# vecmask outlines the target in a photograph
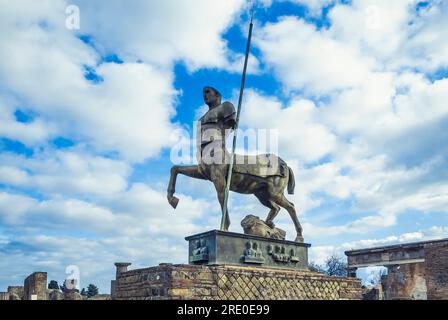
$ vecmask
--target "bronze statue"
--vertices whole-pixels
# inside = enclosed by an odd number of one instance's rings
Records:
[[[221,103],[221,95],[218,90],[211,87],[204,87],[203,92],[204,101],[210,109],[204,116],[200,118],[198,126],[199,130],[197,138],[198,154],[198,165],[186,166],[172,166],[171,175],[167,192],[168,201],[174,209],[180,200],[174,196],[177,175],[181,174],[197,179],[210,180],[214,184],[221,207],[223,207],[227,173],[229,166],[230,156],[226,148],[226,138],[235,126],[235,107],[229,102]],[[244,156],[237,155],[234,161],[230,190],[243,194],[254,194],[264,206],[271,208],[266,220],[267,225],[274,228],[273,220],[277,215],[281,207],[285,208],[291,216],[297,233],[295,242],[303,242],[302,231],[294,206],[283,194],[287,185],[289,195],[294,193],[295,182],[293,172],[282,159],[274,155]],[[228,230],[230,222],[227,210],[224,222],[224,230]]]

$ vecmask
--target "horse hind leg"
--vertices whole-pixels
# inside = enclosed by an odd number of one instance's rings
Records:
[[[259,194],[255,194],[255,195],[263,205],[271,209],[269,212],[265,222],[269,227],[273,228],[276,226],[273,222],[274,219],[277,215],[280,210],[280,208],[276,203],[272,201],[263,193],[257,193]]]
[[[269,227],[274,228],[275,226],[274,222],[273,221],[276,216],[277,216],[279,211],[280,211],[280,207],[277,204],[273,203],[272,202],[272,207],[265,222]]]
[[[302,233],[302,228],[297,216],[297,214],[293,203],[291,203],[283,194],[278,197],[275,200],[276,203],[287,210],[291,217],[293,221],[297,234],[296,239],[295,237],[295,242],[299,242],[303,244],[304,240]]]

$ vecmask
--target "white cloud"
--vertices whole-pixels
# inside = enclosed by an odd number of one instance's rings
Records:
[[[55,150],[47,150],[43,152],[36,152],[33,156],[28,158],[23,156],[5,153],[0,156],[0,183],[29,190],[38,190],[42,193],[47,194],[70,196],[71,195],[99,195],[119,192],[124,190],[127,185],[127,179],[131,170],[129,165],[122,161],[109,159],[89,154],[79,148],[74,148],[69,151]]]
[[[21,141],[27,145],[33,145],[45,143],[49,139],[56,134],[57,131],[54,125],[42,119],[38,119],[30,123],[18,122],[15,118],[14,114],[16,110],[13,106],[19,103],[13,99],[8,99],[4,96],[0,96],[0,120],[2,124],[0,128],[0,135],[9,139]]]
[[[333,38],[337,40],[359,48],[364,53],[384,61],[396,57],[397,52],[402,49],[401,47],[407,39],[407,32],[411,27],[407,25],[415,15],[414,7],[417,1],[413,0],[398,0],[393,2],[382,0],[355,0],[349,5],[337,5],[329,12],[329,18],[332,24],[328,34]]]
[[[134,267],[145,267],[163,262],[186,263],[187,244],[183,238],[187,234],[199,233],[206,230],[204,217],[211,211],[212,206],[208,201],[196,200],[181,194],[179,208],[176,212],[166,203],[165,193],[160,193],[143,184],[133,184],[129,190],[95,197],[90,202],[68,197],[58,197],[46,200],[38,200],[28,196],[5,192],[0,192],[0,221],[5,230],[14,230],[14,235],[0,238],[0,266],[3,271],[1,276],[8,276],[1,282],[10,285],[21,282],[29,274],[39,269],[49,272],[49,279],[61,280],[65,276],[65,268],[69,265],[77,265],[81,272],[81,281],[98,284],[103,292],[108,292],[110,283],[114,273],[114,262],[126,260],[132,262]],[[24,266],[19,269],[13,267],[14,262]],[[215,223],[219,220],[217,215]]]
[[[289,1],[301,4],[307,6],[309,10],[309,13],[314,16],[320,16],[321,14],[322,9],[327,6],[334,2],[334,0],[289,0]]]
[[[240,72],[242,55],[227,50],[227,43],[221,38],[222,34],[235,19],[244,1],[218,1],[212,2],[198,0],[194,6],[188,1],[166,1],[162,3],[135,1],[131,7],[125,1],[106,4],[80,1],[81,25],[80,33],[90,35],[102,54],[116,53],[125,60],[125,64],[105,63],[95,67],[100,57],[97,51],[77,38],[75,33],[65,28],[64,20],[66,3],[61,1],[36,4],[24,1],[5,6],[1,9],[2,29],[9,32],[0,32],[0,41],[8,44],[0,54],[0,80],[3,90],[9,94],[1,99],[3,105],[0,116],[6,121],[0,132],[3,136],[19,140],[29,146],[33,147],[59,135],[78,141],[85,141],[99,152],[118,152],[124,159],[140,162],[147,158],[158,156],[161,149],[174,144],[168,138],[171,131],[178,127],[169,121],[174,117],[177,91],[172,87],[173,75],[171,68],[174,62],[184,60],[192,70],[202,67],[223,68]],[[32,121],[26,124],[15,121],[13,114],[16,108],[22,108],[36,115]],[[85,65],[105,80],[95,85],[84,78]],[[257,73],[257,59],[252,56],[250,68]],[[117,23],[124,20],[134,22],[127,24]],[[132,63],[141,60],[146,63]]]
[[[335,252],[335,248],[332,246],[316,246],[318,247],[314,247],[310,248],[310,256],[309,261],[320,265],[324,265],[327,259]]]
[[[181,201],[176,212],[168,205],[165,194],[143,184],[129,183],[133,163],[159,156],[162,149],[173,144],[169,134],[179,126],[171,122],[177,102],[178,91],[173,88],[174,76],[172,69],[174,63],[184,62],[191,71],[206,67],[224,69],[231,72],[241,71],[243,55],[229,50],[222,35],[231,24],[236,22],[242,5],[241,1],[197,1],[193,6],[190,1],[135,2],[94,3],[80,0],[81,26],[80,34],[65,28],[67,1],[20,1],[0,5],[0,41],[6,44],[0,54],[0,104],[1,136],[24,143],[30,150],[31,155],[24,156],[3,152],[0,157],[0,183],[7,185],[0,194],[0,219],[7,236],[1,238],[1,269],[7,271],[2,283],[13,279],[20,282],[30,273],[41,268],[48,270],[57,280],[61,280],[66,264],[78,264],[86,277],[99,280],[104,291],[114,272],[113,262],[126,259],[143,266],[164,261],[185,262],[185,235],[200,232],[209,221],[203,217],[213,211],[208,201],[194,200],[189,196],[180,194]],[[56,150],[52,146],[52,139],[61,137],[74,141],[74,147]],[[101,62],[101,56],[114,53],[125,61],[121,64]],[[30,116],[30,121],[20,122],[15,115],[17,109]],[[257,73],[258,63],[257,57],[251,57],[249,71]],[[77,38],[79,34],[91,36],[93,47]],[[27,267],[16,269],[13,265],[27,260]],[[99,81],[89,81],[84,77],[87,71]],[[148,241],[154,246],[149,250]]]
[[[442,128],[446,125],[448,91],[446,87],[447,79],[430,82],[423,74],[411,68],[419,67],[419,59],[409,59],[408,53],[417,51],[431,62],[445,51],[442,47],[418,45],[415,40],[429,27],[436,40],[445,37],[447,29],[432,29],[434,25],[442,23],[439,15],[446,10],[445,4],[432,2],[427,9],[416,10],[416,0],[400,0],[393,3],[386,1],[353,1],[351,5],[336,4],[330,11],[331,27],[319,29],[297,17],[285,17],[274,23],[267,23],[257,35],[254,43],[261,51],[263,57],[281,82],[290,102],[282,104],[275,98],[249,93],[241,121],[253,127],[276,128],[288,134],[280,134],[280,156],[287,154],[286,159],[298,159],[298,164],[293,166],[296,172],[297,186],[296,205],[308,211],[331,199],[350,200],[349,212],[340,212],[345,217],[351,214],[349,222],[338,225],[324,221],[336,218],[337,213],[328,214],[322,213],[306,222],[307,235],[316,236],[322,233],[333,234],[366,232],[395,226],[399,215],[407,210],[446,212],[447,177],[439,172],[445,172],[447,163],[441,155],[446,151],[446,136]],[[315,104],[298,99],[297,95],[315,100]],[[312,163],[324,157],[328,163],[320,164]],[[441,62],[426,70],[443,67]],[[415,50],[406,50],[412,46]]]
[[[329,92],[359,86],[359,81],[365,78],[369,73],[369,67],[373,61],[361,55],[356,48],[344,44],[333,39],[327,35],[327,31],[317,31],[315,26],[307,23],[296,17],[284,17],[277,23],[268,23],[254,38],[254,43],[261,51],[265,61],[272,66],[277,76],[289,90],[299,88],[312,95],[319,95]]]
[[[4,224],[23,228],[28,227],[43,230],[55,229],[70,232],[85,230],[99,234],[132,236],[152,234],[154,236],[177,236],[184,233],[191,234],[199,232],[202,227],[200,222],[202,217],[211,206],[205,201],[193,199],[187,196],[181,196],[182,200],[179,205],[179,213],[174,213],[167,203],[165,194],[156,191],[142,184],[134,184],[129,190],[111,194],[95,197],[91,195],[92,201],[81,200],[67,197],[57,197],[45,200],[38,200],[28,196],[6,192],[0,193],[1,200],[0,209],[0,218]],[[168,216],[171,225],[167,228],[167,220]]]
[[[282,153],[281,157],[297,159],[301,163],[316,161],[333,151],[336,146],[336,138],[327,128],[318,123],[319,111],[315,104],[311,101],[298,98],[293,98],[285,108],[277,98],[263,96],[252,90],[247,90],[244,107],[241,118],[241,122],[244,127],[255,129],[271,129],[278,130],[279,142],[278,148],[280,153]]]
[[[79,0],[74,2],[80,6],[81,14],[81,33],[92,35],[95,42],[99,42],[99,49],[105,52],[114,52],[125,59],[135,60],[140,59],[153,64],[164,66],[170,66],[175,60],[183,60],[191,70],[196,70],[201,67],[216,67],[220,68],[231,67],[227,59],[230,54],[226,42],[221,38],[221,34],[237,19],[237,13],[242,9],[244,2],[240,0],[221,0],[217,1],[197,0],[171,0],[159,2],[138,0],[133,2],[131,7],[127,1],[117,1],[106,4],[96,2]],[[122,23],[122,21],[128,21],[133,23]]]
[[[394,164],[402,154],[403,142],[399,140],[394,141],[396,135],[412,126],[407,121],[397,122],[396,126],[384,129],[367,127],[365,123],[358,122],[361,130],[357,136],[346,142],[345,133],[335,134],[338,124],[344,125],[346,119],[336,117],[337,112],[327,107],[317,107],[310,101],[292,98],[286,107],[275,98],[263,96],[248,90],[241,121],[245,127],[279,129],[279,154],[294,170],[297,183],[297,190],[294,198],[296,205],[306,212],[326,201],[323,193],[333,198],[344,200],[354,196],[352,209],[358,212],[377,212],[381,214],[356,219],[346,226],[332,228],[332,232],[351,231],[364,231],[392,226],[396,221],[396,215],[407,209],[427,210],[425,206],[444,211],[446,184],[442,184],[443,178],[437,179],[428,178],[447,164],[437,154],[438,150],[424,156],[421,162],[409,167]],[[433,95],[435,103],[429,119],[440,117],[438,110],[437,95]],[[319,164],[306,165],[320,159],[325,156],[329,156],[330,162]],[[416,138],[406,142],[411,148],[416,142]],[[329,121],[329,114],[334,115],[333,121]],[[377,112],[378,117],[384,117],[384,113]],[[384,142],[385,136],[391,140]],[[372,120],[372,116],[365,118]]]
[[[39,269],[49,272],[49,278],[59,280],[65,276],[65,267],[72,264],[77,265],[81,271],[81,279],[98,284],[103,292],[108,292],[110,283],[114,273],[114,262],[126,260],[132,262],[134,267],[145,267],[163,262],[185,263],[187,246],[183,237],[188,234],[198,233],[207,230],[205,216],[211,212],[212,206],[209,202],[180,194],[181,201],[176,212],[167,204],[165,194],[158,192],[143,184],[133,184],[130,189],[114,193],[90,196],[91,201],[81,200],[74,198],[56,196],[51,199],[41,200],[25,195],[4,191],[0,193],[0,221],[4,230],[15,232],[0,238],[0,256],[9,257],[1,260],[0,266],[3,271],[0,280],[9,285],[22,282],[27,275]],[[12,267],[15,262],[24,265],[24,258],[27,262],[25,267],[18,269]],[[216,225],[220,218],[216,216]]]
[[[176,92],[172,87],[172,72],[147,64],[127,63],[123,64],[103,63],[96,70],[97,74],[105,80],[95,85],[84,78],[84,66],[95,67],[98,54],[80,40],[60,22],[64,16],[63,6],[60,1],[53,4],[45,3],[38,13],[21,10],[19,5],[4,6],[1,15],[5,18],[2,29],[9,32],[0,32],[0,40],[8,45],[0,54],[0,80],[3,90],[19,99],[4,98],[2,103],[9,103],[1,113],[2,117],[8,120],[6,127],[2,127],[2,134],[8,137],[17,139],[32,146],[57,135],[63,135],[67,138],[85,141],[100,152],[116,151],[124,158],[133,161],[141,161],[148,157],[158,156],[161,148],[171,145],[169,140],[159,138],[163,136],[168,137],[170,131],[177,127],[169,121],[175,113],[174,107]],[[16,108],[22,108],[36,115],[35,120],[28,124],[15,123],[12,115]],[[26,130],[22,133],[18,133],[21,128]],[[48,25],[43,26],[43,20]]]
[[[14,242],[5,245],[1,244],[0,257],[0,268],[2,272],[0,276],[0,281],[9,285],[23,285],[23,281],[30,273],[40,270],[48,273],[48,280],[57,280],[60,284],[68,275],[65,270],[70,264],[79,268],[80,282],[81,287],[86,287],[91,283],[98,285],[101,293],[110,293],[110,281],[114,279],[115,273],[114,263],[118,261],[127,261],[132,262],[131,268],[148,267],[148,264],[155,265],[163,262],[186,263],[185,252],[188,246],[186,241],[169,241],[165,238],[152,238],[150,247],[148,248],[148,237],[107,237],[100,239],[95,239],[79,237],[44,235],[28,235],[14,238]],[[26,259],[27,263],[23,263]]]

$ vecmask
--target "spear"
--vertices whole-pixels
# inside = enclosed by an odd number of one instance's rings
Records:
[[[236,146],[238,126],[242,103],[243,94],[245,86],[245,82],[248,60],[250,51],[250,47],[252,35],[253,24],[254,8],[254,3],[251,8],[249,31],[246,49],[243,71],[238,103],[236,119],[234,130],[232,150],[228,172],[225,193],[224,198],[224,202],[222,210],[222,214],[221,225],[220,230],[224,230],[224,226],[225,218],[227,211],[227,206],[230,189],[233,167],[234,158]]]

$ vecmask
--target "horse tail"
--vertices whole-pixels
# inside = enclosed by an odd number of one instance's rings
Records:
[[[288,165],[289,174],[287,190],[288,190],[288,194],[294,194],[295,184],[295,179],[294,174],[291,168]]]

